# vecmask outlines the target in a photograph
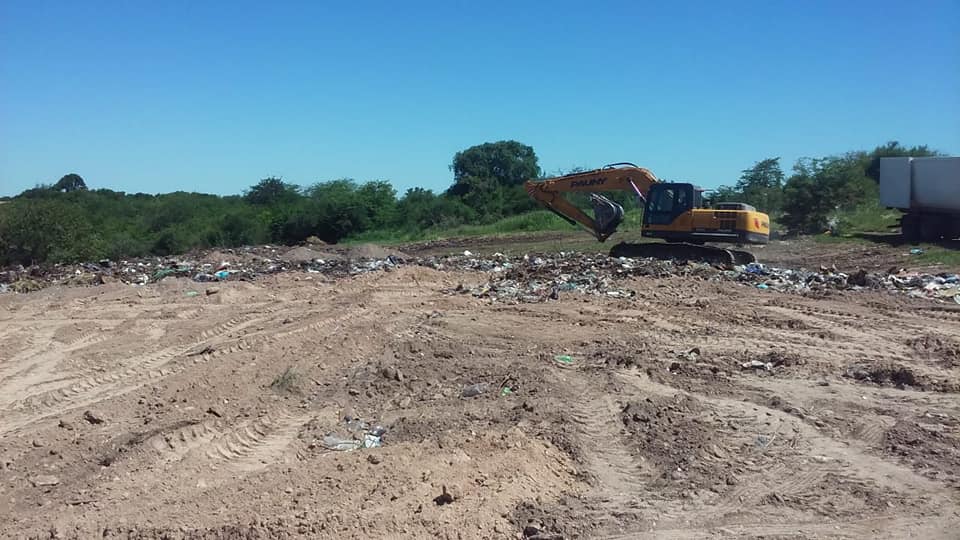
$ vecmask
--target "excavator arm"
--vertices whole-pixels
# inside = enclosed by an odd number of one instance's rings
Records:
[[[538,181],[527,181],[525,187],[530,196],[548,209],[556,213],[573,224],[580,224],[602,242],[612,235],[623,218],[623,208],[618,204],[595,192],[608,191],[626,191],[634,194],[644,202],[651,186],[659,181],[651,171],[629,163],[616,163],[599,169],[556,177]],[[588,215],[565,198],[563,193],[584,192],[589,193],[594,209],[594,218]]]

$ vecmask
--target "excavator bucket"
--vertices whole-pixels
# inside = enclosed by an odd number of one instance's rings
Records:
[[[621,205],[599,194],[593,193],[590,198],[594,209],[594,220],[597,232],[606,237],[614,233],[624,217],[624,210]]]

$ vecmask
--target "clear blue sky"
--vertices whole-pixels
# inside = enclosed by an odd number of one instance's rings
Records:
[[[301,184],[344,177],[391,180],[401,193],[412,185],[444,190],[451,182],[450,163],[454,152],[485,141],[516,139],[534,147],[546,171],[632,160],[665,178],[692,181],[708,187],[734,182],[742,169],[762,158],[781,155],[788,170],[796,158],[867,149],[895,138],[906,144],[926,144],[955,155],[960,152],[960,1],[858,1],[646,2],[394,2],[143,2],[57,2],[0,0],[0,193],[5,196],[76,171],[92,186],[153,193],[181,190],[236,194],[268,174]]]

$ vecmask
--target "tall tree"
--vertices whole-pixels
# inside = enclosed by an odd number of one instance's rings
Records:
[[[82,190],[86,190],[87,187],[83,179],[77,174],[71,173],[62,177],[53,187],[54,190],[64,192],[70,192]]]
[[[794,173],[784,186],[783,223],[793,231],[813,233],[825,230],[831,217],[838,211],[851,210],[871,200],[875,200],[878,195],[878,187],[866,177],[864,171],[869,158],[865,152],[852,152],[844,155],[817,159],[800,159],[794,167]]]
[[[298,186],[284,182],[282,179],[274,177],[268,177],[251,187],[244,195],[244,199],[251,204],[265,206],[280,203],[288,203],[296,200],[299,196],[299,190]]]
[[[459,197],[466,204],[478,212],[487,221],[499,218],[521,209],[531,208],[528,197],[519,187],[524,181],[541,176],[537,157],[532,147],[513,140],[508,140],[474,146],[457,153],[454,157],[451,167],[454,173],[454,183],[448,190],[448,195]]]
[[[451,168],[454,173],[454,186],[450,189],[455,190],[462,184],[469,187],[471,177],[495,181],[501,185],[507,186],[521,184],[527,180],[538,177],[540,173],[537,155],[532,147],[513,140],[508,140],[474,146],[455,154]]]
[[[741,176],[736,185],[735,192],[745,202],[754,206],[765,212],[774,214],[779,213],[782,205],[782,191],[785,176],[779,164],[780,157],[763,159],[751,167],[742,171]]]

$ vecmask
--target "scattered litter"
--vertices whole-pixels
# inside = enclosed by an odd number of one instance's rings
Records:
[[[98,415],[89,410],[84,412],[83,417],[88,423],[96,425],[104,423],[104,419]]]
[[[383,446],[383,438],[387,429],[379,425],[375,425],[371,426],[365,422],[356,419],[348,418],[341,427],[350,432],[349,436],[342,436],[332,433],[325,435],[322,440],[322,445],[329,450],[340,451],[350,451],[362,448],[374,448]]]
[[[741,364],[741,369],[763,369],[768,371],[772,370],[774,366],[771,362],[764,362],[757,360],[751,360]]]
[[[573,357],[569,355],[558,355],[554,357],[554,361],[564,364],[572,364],[574,361]]]
[[[913,248],[909,251],[911,255],[919,255],[924,253],[924,250],[921,248]]]
[[[473,397],[489,392],[490,388],[490,385],[486,383],[478,383],[476,384],[464,386],[462,393],[462,398],[468,398]]]
[[[31,483],[36,487],[50,487],[58,485],[60,481],[56,476],[50,475],[37,475],[31,479]]]
[[[512,394],[513,390],[508,386],[504,386],[500,391],[500,396],[508,396]]]
[[[362,447],[363,442],[361,441],[350,439],[346,439],[331,435],[328,435],[323,437],[323,446],[329,450],[342,451],[349,451],[356,450]]]
[[[198,296],[199,293],[196,291],[191,291],[193,290],[189,291],[186,291],[184,294],[185,297],[194,297]]]
[[[460,255],[412,257],[373,246],[348,249],[345,253],[316,251],[303,247],[293,249],[310,251],[309,256],[285,257],[292,251],[266,245],[236,249],[195,253],[177,258],[149,257],[138,259],[46,267],[12,267],[0,272],[0,293],[28,293],[53,285],[96,285],[108,282],[118,282],[139,286],[167,278],[187,278],[197,282],[250,281],[281,272],[297,271],[321,274],[330,279],[342,278],[371,272],[390,271],[402,265],[416,265],[443,271],[449,270],[481,272],[484,276],[474,285],[462,284],[446,292],[471,295],[495,302],[523,303],[556,301],[571,293],[617,298],[633,298],[637,293],[630,289],[628,279],[636,277],[659,278],[683,277],[706,281],[730,281],[777,292],[804,294],[813,291],[875,289],[892,291],[942,302],[960,302],[960,276],[952,273],[929,274],[895,269],[885,273],[860,271],[849,274],[837,271],[835,266],[823,266],[816,270],[779,268],[758,263],[735,266],[716,266],[701,262],[617,257],[595,254],[564,252],[510,257],[500,253],[484,257],[465,249]],[[216,294],[217,289],[209,288],[206,294]],[[222,262],[228,254],[232,262]]]

